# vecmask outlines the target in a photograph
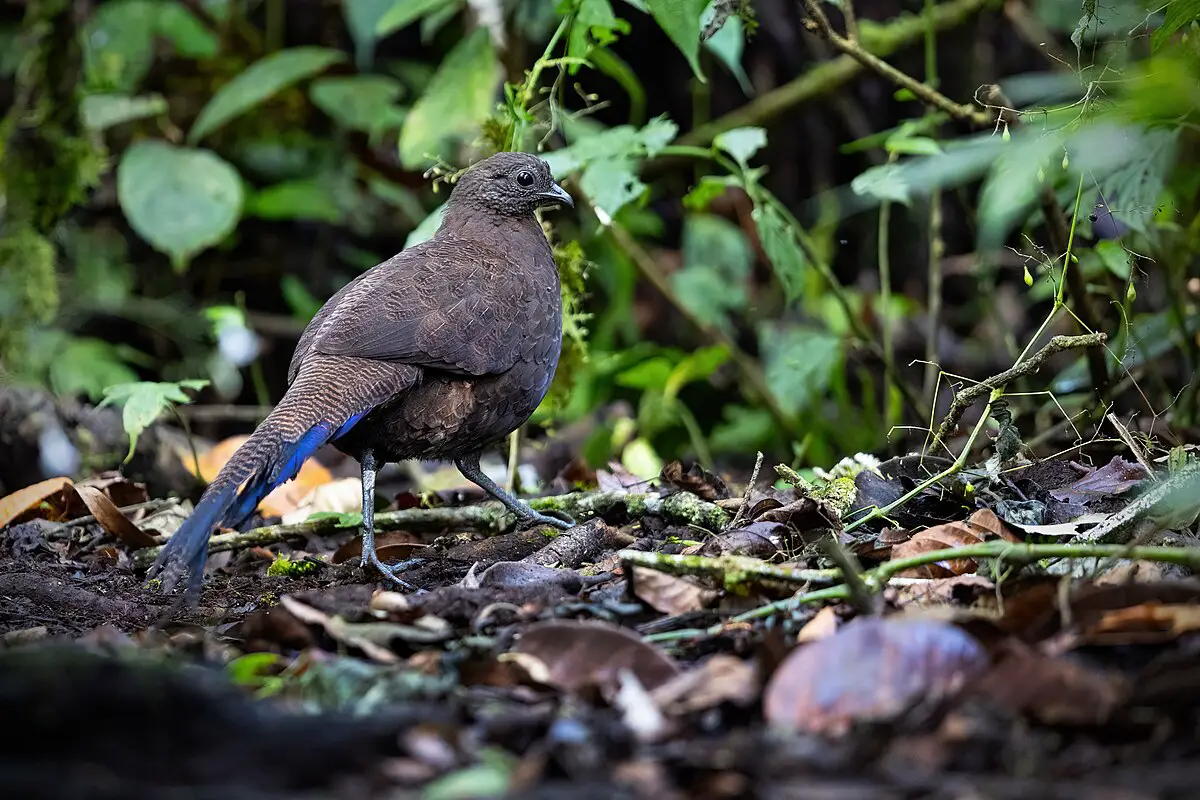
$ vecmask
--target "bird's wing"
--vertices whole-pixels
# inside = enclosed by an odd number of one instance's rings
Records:
[[[461,374],[480,375],[505,372],[518,361],[529,314],[537,300],[536,291],[545,290],[521,279],[520,270],[495,254],[457,242],[431,240],[376,267],[329,302],[330,312],[309,324],[314,331],[305,344],[313,354],[340,355],[427,367]]]

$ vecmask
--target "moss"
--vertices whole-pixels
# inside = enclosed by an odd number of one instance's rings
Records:
[[[280,556],[274,560],[267,570],[267,575],[282,577],[301,577],[314,574],[320,566],[317,562],[305,559],[293,561],[285,556]]]

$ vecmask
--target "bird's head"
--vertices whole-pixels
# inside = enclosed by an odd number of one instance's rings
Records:
[[[573,207],[572,197],[553,180],[548,163],[538,157],[527,153],[502,152],[494,155],[470,167],[459,179],[452,190],[449,200],[452,205],[470,204],[507,216],[531,216],[537,208],[551,205],[564,204]]]

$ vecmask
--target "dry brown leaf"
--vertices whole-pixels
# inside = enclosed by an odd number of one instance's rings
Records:
[[[1200,630],[1200,606],[1189,604],[1174,604],[1152,601],[1137,606],[1106,612],[1096,623],[1085,630],[1084,637],[1091,643],[1115,643],[1118,637],[1122,643],[1152,643],[1165,641],[1192,631]]]
[[[982,576],[971,574],[948,578],[930,579],[925,581],[899,586],[890,586],[886,589],[885,598],[899,607],[910,605],[925,607],[938,606],[972,607],[978,600],[992,598],[987,604],[988,610],[994,612],[995,606],[994,596],[995,584],[990,580]]]
[[[410,533],[402,531],[394,531],[376,535],[376,552],[381,559],[388,563],[409,558],[417,550],[424,547],[419,538]],[[331,563],[336,564],[360,558],[362,554],[362,538],[357,535],[338,547],[331,557]]]
[[[700,610],[708,606],[718,597],[719,593],[713,590],[703,588],[684,578],[666,574],[646,567],[634,566],[633,571],[633,586],[635,595],[659,612],[670,615],[676,615]]]
[[[284,516],[295,510],[312,489],[332,482],[333,478],[329,470],[310,457],[302,465],[295,479],[278,487],[266,496],[256,508],[265,516]],[[227,438],[200,454],[198,477],[211,484],[220,470],[236,451],[249,437],[244,435]],[[194,462],[190,458],[183,461],[188,470],[196,474]]]
[[[862,617],[847,624],[832,636],[795,648],[782,662],[769,681],[763,696],[764,716],[770,725],[788,730],[837,735],[846,732],[855,722],[892,720],[918,704],[939,702],[959,690],[963,684],[987,667],[988,655],[980,643],[957,626],[927,619]]]
[[[18,490],[0,500],[0,529],[15,521],[22,521],[26,518],[43,515],[36,512],[42,503],[51,499],[53,495],[60,493],[64,488],[73,485],[68,477],[54,477]]]
[[[698,667],[679,674],[666,683],[653,690],[650,694],[658,708],[672,716],[706,710],[724,702],[729,702],[746,707],[758,699],[757,667],[752,662],[727,654],[714,654]]]
[[[399,657],[390,650],[366,638],[356,635],[354,628],[339,617],[332,617],[322,611],[299,601],[285,594],[280,600],[280,605],[294,617],[305,624],[321,626],[333,639],[358,648],[370,658],[381,663],[392,664],[399,662]]]
[[[566,691],[575,692],[595,687],[608,696],[618,688],[618,673],[622,670],[630,670],[646,690],[652,691],[677,675],[679,670],[673,661],[629,630],[605,623],[553,621],[536,624],[522,633],[512,652],[520,656],[534,659],[545,667],[544,677],[540,681]]]
[[[944,523],[919,532],[906,542],[895,545],[891,553],[892,560],[900,560],[939,550],[975,545],[998,537],[1013,542],[1021,542],[989,508],[976,511],[967,521]],[[975,572],[978,566],[977,560],[964,558],[929,564],[907,570],[901,573],[901,577],[926,578],[946,578]]]
[[[812,642],[829,637],[836,633],[839,623],[839,618],[833,606],[827,606],[820,609],[817,614],[804,625],[797,636],[797,643],[802,644]]]
[[[91,513],[105,530],[117,537],[123,543],[134,550],[153,546],[157,543],[152,535],[143,531],[126,518],[110,498],[94,486],[80,484],[74,486],[73,490]]]
[[[665,465],[660,476],[663,481],[685,491],[691,492],[702,499],[710,502],[730,498],[734,496],[724,481],[718,476],[705,470],[700,464],[694,462],[685,470],[680,461],[676,460]]]
[[[994,654],[994,665],[973,683],[969,693],[986,697],[1002,709],[1031,716],[1046,724],[1057,725],[1096,725],[1104,722],[1127,695],[1128,687],[1119,677],[1092,669],[1062,657],[1053,657],[1041,652],[1018,640],[1009,638],[1003,642]]]

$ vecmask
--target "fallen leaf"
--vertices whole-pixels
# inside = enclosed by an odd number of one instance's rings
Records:
[[[293,524],[305,521],[311,515],[317,513],[362,513],[362,486],[360,478],[345,478],[313,486],[299,501],[294,509],[281,515],[283,524]]]
[[[1082,528],[1092,526],[1107,519],[1112,515],[1103,513],[1089,513],[1068,522],[1044,525],[1018,525],[1010,523],[1012,527],[1025,533],[1048,538],[1072,537],[1083,533]]]
[[[1063,657],[1051,657],[1016,639],[1010,638],[1002,643],[993,655],[993,666],[973,681],[968,693],[989,698],[999,709],[1030,716],[1045,724],[1058,725],[1102,725],[1128,694],[1128,687],[1119,677],[1089,668]]]
[[[769,560],[779,553],[781,537],[788,534],[788,527],[778,522],[755,522],[746,526],[713,535],[701,544],[685,549],[683,554],[699,554],[711,557],[723,555],[738,555]]]
[[[545,667],[542,682],[572,693],[594,687],[609,696],[617,689],[619,671],[629,669],[646,689],[652,691],[677,675],[679,671],[674,662],[658,650],[627,629],[605,623],[552,621],[535,624],[521,634],[512,652],[536,660]]]
[[[635,475],[628,470],[618,461],[610,461],[608,465],[609,470],[597,469],[596,474],[598,489],[604,492],[610,492],[625,493],[632,489],[642,492],[650,482]]]
[[[684,491],[689,492],[706,501],[713,501],[731,498],[733,494],[723,480],[716,475],[707,471],[700,464],[693,462],[685,471],[681,462],[677,460],[665,465],[660,476],[664,482]]]
[[[945,523],[920,531],[907,541],[893,546],[891,553],[892,560],[901,560],[940,550],[975,545],[991,539],[1000,538],[1014,542],[1021,542],[989,508],[976,511],[967,521]],[[976,559],[963,558],[928,564],[906,570],[899,574],[904,577],[919,578],[943,578],[975,572],[978,566]]]
[[[54,477],[20,489],[0,499],[0,529],[14,522],[23,521],[30,518],[43,515],[36,513],[41,504],[73,483],[66,477]]]
[[[787,656],[769,680],[763,698],[765,718],[771,726],[796,731],[834,735],[845,733],[855,722],[892,720],[920,703],[937,703],[956,693],[964,683],[987,667],[988,657],[980,643],[957,626],[920,618],[883,619],[871,617],[853,620],[830,637],[796,648]]]
[[[1139,484],[1151,475],[1141,464],[1130,462],[1119,456],[1114,456],[1110,462],[1066,487],[1051,491],[1050,495],[1061,502],[1083,504],[1126,492]]]
[[[938,606],[970,607],[982,598],[991,599],[989,610],[994,611],[994,600],[995,584],[990,579],[974,574],[969,574],[946,578],[937,578],[899,586],[889,586],[886,590],[885,598],[899,607],[913,605],[923,607]]]
[[[312,488],[332,482],[333,478],[329,470],[314,459],[310,458],[305,461],[294,479],[278,487],[266,496],[256,508],[265,516],[282,517],[295,510]],[[184,459],[185,467],[207,483],[211,483],[225,464],[249,437],[244,435],[227,438],[200,454],[198,474],[192,459]]]
[[[138,549],[155,546],[156,542],[154,536],[141,530],[126,518],[109,497],[93,486],[80,484],[74,486],[73,490],[104,529],[115,536],[128,547]]]
[[[716,591],[703,588],[686,579],[661,572],[645,567],[634,566],[633,571],[633,587],[635,595],[659,612],[673,616],[703,609],[713,602],[720,594]]]
[[[758,697],[758,672],[754,663],[729,654],[714,654],[696,668],[680,673],[651,692],[652,699],[660,709],[671,715],[680,715],[706,710],[726,702],[745,707],[755,702]]]
[[[826,638],[835,634],[839,624],[839,618],[833,606],[827,606],[820,609],[801,629],[797,636],[797,644],[804,644]]]
[[[309,625],[317,625],[323,628],[330,636],[336,640],[358,648],[368,657],[380,663],[393,664],[401,660],[392,651],[366,638],[356,636],[352,627],[339,617],[333,617],[313,607],[300,602],[285,594],[280,600],[280,605],[297,620]]]
[[[1105,612],[1096,623],[1085,629],[1084,636],[1091,644],[1110,643],[1154,643],[1166,641],[1188,632],[1200,630],[1200,606],[1189,604],[1172,604],[1153,601],[1132,607]]]
[[[378,534],[376,538],[376,551],[381,560],[389,562],[407,559],[417,550],[425,547],[417,536],[403,530]],[[337,548],[330,559],[331,563],[336,564],[361,558],[362,552],[362,538],[356,535]]]

